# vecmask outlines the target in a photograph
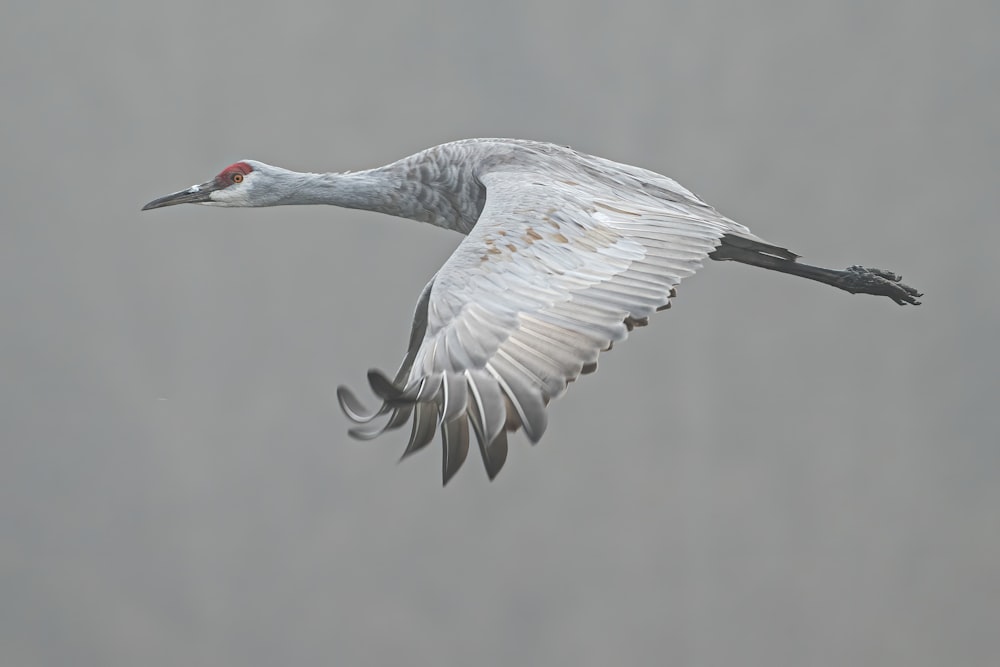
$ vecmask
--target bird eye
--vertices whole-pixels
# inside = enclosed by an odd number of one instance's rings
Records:
[[[236,173],[232,174],[231,179],[234,183],[240,183],[244,180],[244,176],[240,173]]]

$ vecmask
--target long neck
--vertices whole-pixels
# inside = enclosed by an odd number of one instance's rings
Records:
[[[398,205],[396,192],[402,185],[398,180],[376,170],[369,171],[319,174],[311,173],[288,172],[283,175],[285,195],[277,202],[282,205],[315,204],[324,204],[348,208],[376,211],[408,218]]]
[[[429,223],[464,232],[471,228],[479,211],[457,210],[455,198],[442,191],[437,183],[429,183],[410,170],[404,170],[390,166],[355,172],[315,174],[311,173],[287,172],[283,175],[283,195],[273,204],[277,205],[298,204],[325,204],[348,208],[367,210]]]

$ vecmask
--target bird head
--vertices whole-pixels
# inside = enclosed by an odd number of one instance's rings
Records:
[[[147,210],[184,203],[193,203],[229,207],[244,207],[267,206],[279,203],[287,193],[286,175],[290,173],[285,170],[252,160],[243,160],[235,163],[225,168],[212,179],[184,190],[161,197],[147,203],[141,210]]]

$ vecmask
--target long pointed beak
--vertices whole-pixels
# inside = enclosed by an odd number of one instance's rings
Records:
[[[202,203],[211,201],[210,194],[218,188],[213,180],[202,184],[193,186],[187,189],[164,196],[153,200],[142,207],[142,211],[168,206],[186,203]]]

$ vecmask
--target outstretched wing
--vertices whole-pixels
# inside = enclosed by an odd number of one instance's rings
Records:
[[[376,412],[368,414],[351,392],[342,386],[337,393],[346,415],[360,425],[350,433],[364,440],[412,421],[412,431],[404,457],[429,444],[440,426],[443,445],[443,477],[445,484],[466,459],[472,427],[489,477],[498,474],[507,456],[507,432],[523,427],[530,441],[538,442],[546,428],[546,403],[563,393],[571,380],[596,369],[598,354],[626,336],[633,326],[643,326],[652,313],[667,307],[675,285],[697,270],[725,233],[748,233],[745,227],[728,220],[684,190],[673,188],[669,200],[659,191],[675,182],[650,183],[626,173],[602,183],[582,172],[579,181],[522,171],[500,171],[480,177],[488,193],[478,223],[423,291],[417,306],[407,355],[394,380],[370,370],[369,383],[384,403]]]

